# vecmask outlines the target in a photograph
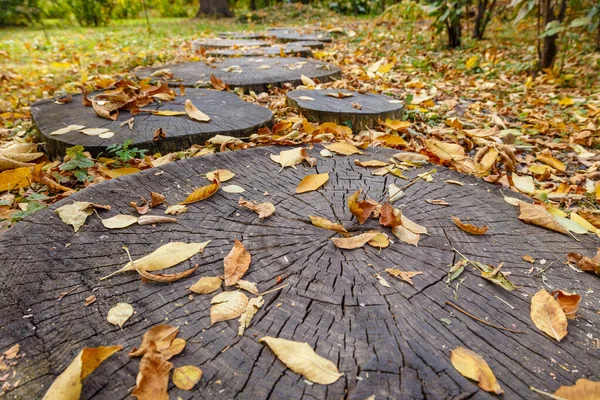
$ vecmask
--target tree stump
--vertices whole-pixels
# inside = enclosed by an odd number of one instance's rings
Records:
[[[237,47],[237,48],[244,47],[260,47],[269,46],[269,43],[265,41],[245,39],[197,39],[192,42],[192,50],[195,52],[199,51],[201,48],[208,49],[219,49]]]
[[[272,37],[281,42],[311,41],[331,42],[332,38],[325,33],[308,33],[292,32],[280,31],[271,33]]]
[[[292,55],[302,57],[308,57],[313,53],[309,47],[304,47],[293,42],[292,44],[280,47],[280,46],[263,47],[250,49],[225,49],[208,51],[206,54],[210,56],[225,57],[245,57],[280,56],[282,51],[287,55]]]
[[[218,32],[218,37],[225,39],[249,39],[253,40],[258,39],[262,39],[266,36],[265,35],[260,33],[242,32],[220,32],[219,34]]]
[[[295,90],[287,93],[287,100],[288,106],[299,109],[308,120],[315,122],[334,122],[338,124],[348,124],[355,133],[364,129],[377,126],[379,120],[392,119],[400,119],[404,111],[404,104],[387,96],[372,94],[365,94],[344,90],[328,89],[324,90]],[[338,93],[353,94],[349,97],[329,97],[327,93],[337,95]]]
[[[301,74],[325,82],[339,76],[341,70],[331,64],[299,57],[290,57],[254,58],[244,57],[242,58],[231,58],[222,60],[209,64],[202,62],[194,62],[140,69],[136,71],[139,78],[149,77],[154,71],[167,68],[175,75],[170,82],[177,87],[181,83],[185,86],[191,87],[204,84],[210,84],[210,76],[214,75],[232,88],[239,87],[247,91],[251,90],[256,92],[267,91],[270,86],[280,86],[286,83],[297,85],[301,84]]]
[[[306,47],[313,49],[323,49],[324,47],[324,42],[320,41],[311,41],[307,40],[305,41],[298,41],[290,42],[289,46],[290,45],[292,45]]]
[[[208,89],[188,89],[184,96],[177,96],[173,102],[151,103],[143,108],[150,110],[161,110],[184,111],[185,100],[190,99],[195,106],[211,118],[210,122],[197,122],[186,115],[174,116],[160,116],[145,112],[135,115],[127,111],[120,111],[117,121],[113,121],[97,116],[93,108],[82,105],[81,95],[73,96],[73,101],[66,104],[57,104],[50,100],[46,100],[32,104],[31,111],[34,124],[37,128],[40,142],[45,142],[48,155],[52,159],[64,156],[66,149],[76,145],[81,145],[93,155],[97,155],[113,144],[121,143],[131,138],[133,146],[155,152],[165,153],[187,149],[193,144],[203,144],[208,139],[218,134],[242,137],[254,133],[259,128],[270,124],[273,114],[268,108],[245,102],[233,93],[219,91]],[[75,131],[60,135],[49,135],[54,131],[73,124],[83,125],[87,128],[106,128],[115,133],[111,138],[105,139],[95,136],[91,136]],[[160,127],[167,137],[154,141],[154,132]],[[133,129],[130,129],[126,121],[134,117]]]
[[[179,336],[187,340],[185,351],[171,359],[175,366],[194,365],[203,369],[203,377],[192,392],[183,392],[171,385],[171,398],[334,399],[367,399],[451,398],[495,399],[453,368],[448,352],[462,345],[480,354],[489,363],[508,399],[539,399],[529,386],[551,392],[582,377],[598,380],[599,355],[592,339],[598,337],[600,320],[595,307],[600,280],[592,274],[581,274],[562,264],[566,253],[573,251],[592,256],[599,240],[587,235],[577,242],[567,236],[518,221],[518,209],[504,202],[501,188],[439,166],[430,183],[418,179],[398,202],[407,217],[427,228],[430,236],[423,235],[418,248],[395,240],[388,248],[337,249],[330,240],[338,234],[311,225],[308,215],[321,216],[343,224],[353,235],[380,227],[376,219],[359,226],[348,210],[347,198],[360,187],[374,199],[386,194],[388,183],[405,184],[400,178],[375,176],[352,160],[386,160],[396,152],[384,149],[368,149],[360,156],[321,158],[318,145],[308,153],[319,160],[315,169],[302,167],[282,169],[268,158],[287,148],[277,147],[220,153],[181,161],[95,185],[21,221],[0,239],[0,352],[17,343],[24,355],[10,371],[10,381],[21,380],[7,398],[38,399],[84,346],[123,345],[124,349],[105,362],[84,381],[82,398],[122,399],[135,384],[140,360],[126,356],[151,326],[167,323],[181,328]],[[103,219],[118,213],[132,214],[129,202],[154,191],[164,194],[169,205],[181,202],[195,188],[209,183],[202,175],[216,169],[229,169],[237,174],[230,182],[246,188],[245,199],[275,203],[276,213],[263,221],[253,212],[238,205],[239,196],[221,191],[203,201],[188,205],[189,211],[177,216],[178,223],[126,227],[122,230],[107,230],[93,214],[77,234],[52,211],[75,200],[112,205],[111,212],[101,212]],[[237,237],[253,257],[244,279],[257,283],[261,292],[286,284],[284,288],[264,296],[265,303],[240,338],[237,319],[210,325],[209,311],[212,295],[190,295],[189,287],[201,277],[223,275],[223,261]],[[544,286],[541,275],[530,273],[531,264],[520,258],[525,254],[554,263],[544,273],[548,285],[583,295],[579,318],[569,321],[569,334],[559,343],[539,331],[529,319],[531,296]],[[142,282],[135,272],[122,273],[102,282],[98,280],[128,262],[122,246],[128,245],[134,260],[171,241],[198,242],[212,240],[203,253],[173,269],[180,271],[198,263],[200,267],[191,277],[169,284]],[[310,384],[282,364],[258,339],[268,335],[311,344],[318,354],[332,361],[344,375],[332,385]],[[486,280],[468,266],[459,287],[445,283],[449,267],[460,260],[453,247],[471,259],[496,265],[503,261],[518,289],[510,293]],[[130,303],[136,312],[121,329],[106,322],[107,311],[118,302]],[[295,187],[306,174],[329,172],[329,181],[318,191],[294,195]],[[486,235],[473,236],[455,227],[451,215],[490,227]],[[448,300],[491,323],[520,330],[526,334],[506,332],[481,323],[445,305]],[[422,271],[410,285],[387,274],[384,268]],[[409,179],[434,167],[429,167],[404,172]],[[448,201],[446,207],[425,202],[433,198]],[[86,308],[83,301],[94,293],[97,300]],[[449,179],[464,182],[464,186],[445,184]],[[164,209],[161,205],[150,213],[162,216]],[[389,288],[378,282],[377,274],[387,282]]]

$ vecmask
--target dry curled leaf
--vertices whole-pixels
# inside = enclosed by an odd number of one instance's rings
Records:
[[[310,174],[304,177],[297,187],[295,192],[298,194],[317,190],[319,188],[326,183],[329,179],[329,173],[324,173],[322,174]]]
[[[204,200],[210,197],[215,194],[218,190],[220,186],[220,181],[219,174],[215,172],[214,176],[213,183],[209,185],[203,186],[194,190],[184,201],[179,204],[183,205],[188,204]]]
[[[570,232],[557,221],[552,216],[544,206],[522,202],[519,203],[519,209],[521,212],[519,215],[519,219],[528,223],[558,232],[567,234]]]
[[[239,240],[235,239],[234,245],[231,251],[224,259],[224,276],[225,286],[230,286],[235,285],[238,280],[243,276],[250,266],[251,260],[251,256],[250,254]]]
[[[127,303],[118,303],[110,309],[107,316],[107,321],[112,324],[120,327],[121,328],[128,319],[133,315],[134,311],[133,307]]]
[[[258,203],[246,200],[242,196],[237,203],[242,206],[258,213],[260,219],[268,218],[275,213],[275,207],[272,203],[268,202]]]
[[[167,208],[165,212],[165,214],[173,215],[180,214],[184,213],[188,211],[188,209],[185,205],[181,205],[177,204],[179,205],[172,205]]]
[[[190,99],[185,100],[185,110],[189,117],[194,120],[196,121],[203,122],[208,122],[212,119],[210,117],[201,111],[194,105]]]
[[[358,199],[361,193],[362,193],[362,189],[359,189],[348,198],[348,206],[350,211],[358,220],[359,224],[363,224],[379,206],[378,203],[371,199],[363,200],[359,202]]]
[[[577,294],[568,292],[561,290],[556,290],[550,294],[555,297],[564,312],[567,319],[575,319],[579,306],[581,300],[581,296]]]
[[[150,207],[153,208],[157,207],[159,205],[163,204],[165,201],[165,196],[159,193],[155,192],[151,192],[151,198]]]
[[[332,238],[330,239],[336,247],[343,249],[355,249],[360,248],[380,234],[380,232],[373,231],[375,232],[369,232],[354,236],[343,238]]]
[[[182,390],[189,391],[193,389],[196,384],[200,381],[202,374],[202,370],[195,366],[190,365],[186,365],[181,367],[175,368],[173,372],[173,382],[175,386]]]
[[[501,263],[496,267],[476,261],[471,261],[471,265],[475,266],[480,272],[482,277],[487,280],[495,284],[500,286],[504,289],[510,291],[517,289],[517,286],[512,283],[508,278],[510,274],[509,272],[503,273],[501,269],[505,263]]]
[[[309,217],[313,225],[320,228],[340,233],[343,236],[349,236],[348,231],[341,224],[333,222],[325,218],[317,216],[313,216],[309,216]]]
[[[137,223],[140,225],[151,225],[163,223],[176,223],[177,219],[175,218],[162,216],[152,215],[145,215],[138,218]]]
[[[600,382],[593,381],[581,378],[576,381],[575,385],[571,386],[561,386],[554,394],[554,396],[557,396],[562,399],[571,400],[596,400],[600,399]]]
[[[260,343],[266,343],[275,354],[279,360],[296,373],[301,375],[307,380],[316,383],[326,385],[334,383],[343,375],[338,369],[334,363],[318,355],[308,343],[302,342],[297,342],[279,338],[269,337],[264,337],[259,340]]]
[[[249,281],[240,279],[235,284],[237,288],[244,290],[252,294],[256,295],[260,294],[256,283],[254,282]]]
[[[144,355],[147,351],[151,343],[154,343],[156,351],[163,352],[169,349],[179,332],[179,327],[172,327],[168,325],[157,325],[145,332],[142,338],[142,343],[139,349],[134,347],[128,354],[131,357],[138,357]]]
[[[206,246],[211,242],[209,241],[201,243],[193,243],[173,242],[163,245],[150,254],[134,261],[136,268],[146,271],[153,271],[165,269],[172,267],[190,258],[196,254],[202,252]],[[133,271],[134,269],[132,262],[128,262],[125,266],[100,280],[104,280],[116,274],[127,271]]]
[[[150,208],[150,203],[145,198],[141,197],[139,201],[135,202],[133,201],[129,203],[131,207],[135,208],[138,213],[138,214],[143,215],[149,212]]]
[[[102,346],[94,348],[83,348],[69,365],[54,381],[44,396],[42,400],[79,400],[82,389],[82,381],[96,369],[105,360],[118,351],[122,349],[122,346]]]
[[[372,167],[378,168],[385,167],[389,165],[389,163],[387,162],[376,160],[361,161],[357,159],[353,161],[355,165],[367,168],[374,168]]]
[[[253,317],[264,304],[263,296],[259,296],[249,300],[248,304],[246,308],[240,316],[239,321],[238,336],[242,336],[246,328],[248,328],[250,324]]]
[[[211,299],[211,310],[210,308],[211,325],[212,325],[218,322],[238,318],[244,311],[248,304],[248,297],[242,292],[238,290],[234,291],[229,291],[220,293]]]
[[[575,252],[568,253],[567,258],[569,263],[573,263],[577,265],[577,267],[583,271],[594,272],[598,275],[600,275],[600,248],[599,246],[596,253],[593,258],[587,257]]]
[[[281,168],[290,167],[294,167],[299,164],[305,161],[312,167],[312,166],[316,165],[316,159],[309,156],[307,150],[304,148],[295,148],[293,149],[281,151],[279,155],[270,154],[270,159],[279,164],[283,167]]]
[[[479,227],[474,225],[462,222],[458,217],[452,216],[451,216],[453,221],[459,228],[468,233],[475,235],[482,235],[486,233],[488,231],[488,227],[484,225],[483,227]]]
[[[535,294],[531,300],[531,309],[530,316],[535,325],[546,334],[558,341],[562,340],[567,334],[567,330],[568,322],[565,313],[556,299],[549,294],[546,290],[540,290]]]
[[[213,292],[217,290],[221,287],[222,282],[223,282],[221,278],[217,277],[202,277],[194,284],[190,288],[190,290],[196,293],[201,294],[208,294]]]
[[[199,264],[196,265],[188,270],[177,273],[169,274],[154,274],[147,271],[143,269],[138,268],[134,262],[134,267],[137,272],[141,275],[143,279],[150,281],[166,283],[171,283],[185,278],[191,275],[199,268]]]
[[[419,271],[404,271],[397,269],[388,268],[384,270],[389,274],[412,285],[413,285],[412,279],[411,278],[417,275],[423,274],[423,272]]]
[[[163,356],[157,349],[155,343],[151,342],[140,363],[139,370],[136,380],[136,387],[130,394],[140,400],[169,400],[168,389],[169,377],[173,364],[166,360]]]
[[[459,347],[451,351],[450,356],[452,364],[456,370],[464,376],[477,382],[480,388],[488,392],[494,393],[499,395],[504,393],[497,380],[493,372],[485,360],[478,354],[468,349],[461,347]]]
[[[384,203],[380,210],[380,216],[379,221],[380,225],[393,228],[402,224],[401,215],[399,210],[394,208],[390,203]]]

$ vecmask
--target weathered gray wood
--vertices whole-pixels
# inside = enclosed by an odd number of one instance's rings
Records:
[[[311,41],[332,42],[332,37],[325,33],[321,33],[317,32],[313,33],[305,33],[286,31],[276,31],[270,33],[270,36],[281,42]]]
[[[294,42],[285,46],[274,46],[246,49],[248,48],[237,49],[224,49],[208,51],[206,54],[210,56],[225,57],[250,57],[273,56],[280,56],[282,49],[285,55],[292,55],[300,57],[307,57],[312,55],[312,50],[308,47],[304,47]]]
[[[295,90],[287,93],[287,101],[289,106],[299,109],[308,120],[315,122],[332,122],[349,125],[356,132],[368,128],[376,127],[379,120],[392,119],[400,119],[404,111],[404,105],[387,96],[372,94],[363,94],[346,90],[327,89],[323,90]],[[353,95],[345,98],[336,98],[325,95],[329,93],[336,94],[339,92]],[[308,97],[315,100],[301,99],[303,97]]]
[[[129,111],[120,111],[116,122],[99,117],[91,107],[82,106],[81,95],[73,96],[73,101],[66,104],[55,104],[51,99],[35,103],[31,108],[32,119],[37,128],[40,142],[44,142],[48,156],[53,159],[64,156],[66,148],[80,144],[94,155],[101,153],[111,144],[123,143],[126,139],[133,139],[133,146],[155,152],[165,153],[187,149],[193,144],[201,144],[217,134],[241,137],[254,133],[259,128],[270,124],[273,114],[268,108],[245,102],[233,93],[219,91],[208,89],[188,89],[184,96],[177,96],[174,101],[161,103],[151,103],[143,108],[151,110],[163,110],[184,111],[185,99],[191,99],[194,105],[212,119],[208,122],[196,122],[186,115],[178,116],[157,116],[144,112],[134,116],[134,125],[132,131],[125,122],[133,116]],[[115,134],[111,139],[103,139],[97,136],[88,136],[76,131],[56,136],[49,134],[70,124],[83,125],[89,128],[107,128]],[[160,127],[167,136],[157,141],[153,140],[154,132]]]
[[[220,38],[227,39],[262,39],[266,36],[265,35],[261,33],[243,32],[221,32],[217,34]]]
[[[203,48],[206,49],[219,49],[237,47],[261,47],[268,46],[269,42],[257,40],[243,39],[225,39],[215,38],[213,39],[197,39],[192,42],[192,50],[196,52]]]
[[[125,349],[109,359],[84,381],[82,399],[125,399],[134,385],[140,359],[130,359],[126,352],[139,345],[144,331],[163,322],[180,327],[180,336],[188,340],[185,351],[171,360],[176,366],[197,365],[205,373],[193,392],[182,392],[171,385],[170,398],[201,399],[366,399],[373,395],[378,399],[495,399],[458,373],[450,364],[449,351],[462,345],[484,356],[506,393],[504,399],[540,399],[528,386],[551,392],[582,377],[599,380],[599,355],[592,339],[599,336],[600,314],[596,313],[600,279],[592,274],[579,274],[561,262],[569,251],[593,254],[599,240],[589,235],[577,242],[567,236],[518,221],[516,208],[504,202],[501,188],[438,166],[432,183],[417,181],[399,202],[406,216],[429,229],[417,248],[397,241],[385,249],[339,250],[329,240],[335,234],[310,225],[308,214],[341,221],[353,234],[380,227],[375,219],[359,226],[346,207],[348,196],[360,187],[377,200],[391,183],[405,184],[400,178],[372,176],[368,170],[354,165],[353,160],[388,159],[394,151],[370,148],[361,156],[322,158],[318,146],[308,152],[319,160],[316,169],[283,169],[268,158],[286,148],[278,147],[221,153],[178,162],[90,187],[20,222],[0,239],[0,352],[19,342],[23,354],[15,369],[20,385],[6,398],[39,399],[54,379],[84,346],[123,345]],[[194,188],[209,183],[201,174],[224,167],[238,174],[230,183],[245,187],[244,198],[275,203],[277,210],[274,216],[261,221],[254,212],[237,206],[239,196],[221,191],[205,201],[189,205],[187,213],[177,216],[179,223],[108,230],[92,215],[77,235],[52,210],[75,200],[111,204],[112,211],[103,213],[103,217],[132,212],[128,203],[153,191],[163,193],[170,204],[182,201]],[[289,286],[265,297],[265,303],[242,338],[237,337],[237,320],[209,325],[210,294],[190,296],[189,286],[200,277],[222,275],[224,255],[232,248],[234,238],[241,240],[253,258],[245,279],[256,282],[261,292],[277,286],[277,278]],[[170,284],[142,283],[135,273],[124,273],[102,282],[97,279],[125,264],[128,259],[121,247],[126,244],[136,259],[171,241],[198,242],[212,240],[204,255],[198,255],[173,270],[181,271],[199,262],[200,267],[193,277]],[[529,274],[530,264],[520,259],[524,254],[547,261],[546,284],[583,295],[579,319],[569,321],[569,334],[559,344],[534,327],[529,317],[531,295],[544,286],[541,275]],[[285,367],[258,339],[266,335],[307,342],[321,355],[333,361],[345,375],[332,385],[308,385],[301,377]],[[505,292],[467,267],[460,286],[444,284],[448,267],[459,260],[452,247],[473,259],[496,265],[505,261],[504,270],[521,289]],[[137,313],[120,329],[105,322],[107,311],[119,301],[132,304]],[[318,192],[294,194],[294,189],[304,175],[316,172],[330,174],[329,182]],[[444,305],[449,300],[490,322],[525,331],[526,335],[506,332],[479,323]],[[491,228],[485,236],[471,236],[455,226],[450,215]],[[383,269],[393,267],[424,272],[409,285],[387,275]],[[445,208],[425,202],[431,198],[443,198],[451,205]],[[85,308],[83,300],[94,293],[98,301]],[[432,167],[405,172],[410,179]],[[377,283],[377,272],[389,282],[389,288]],[[82,286],[59,301],[58,295],[77,286]],[[461,180],[465,186],[444,184],[447,179]],[[161,216],[164,207],[150,212]]]
[[[298,86],[301,82],[301,74],[325,82],[339,76],[341,70],[337,67],[323,62],[299,57],[289,57],[255,58],[245,57],[243,58],[231,58],[222,60],[209,64],[202,62],[194,62],[139,69],[136,73],[138,77],[143,78],[149,77],[156,70],[167,68],[172,72],[174,76],[170,83],[177,86],[181,83],[185,86],[191,87],[196,85],[209,84],[211,74],[216,76],[231,87],[238,87],[256,92],[265,91],[272,86],[280,86],[286,83]],[[271,68],[264,69],[265,64]]]
[[[293,45],[307,47],[313,49],[323,49],[324,47],[324,42],[320,41],[313,41],[308,40],[304,41],[297,41],[291,42],[287,45]]]

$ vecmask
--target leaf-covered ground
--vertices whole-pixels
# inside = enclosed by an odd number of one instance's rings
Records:
[[[466,39],[462,49],[451,51],[444,48],[444,38],[434,35],[428,18],[419,11],[399,7],[380,17],[360,20],[336,16],[325,12],[310,14],[320,17],[285,20],[290,10],[282,10],[277,20],[280,26],[303,25],[308,30],[319,26],[335,33],[335,42],[313,56],[343,68],[342,80],[327,84],[313,82],[315,86],[383,93],[407,103],[406,121],[382,121],[382,125],[355,135],[345,126],[306,124],[285,105],[285,90],[276,89],[269,93],[252,93],[243,96],[245,100],[268,106],[275,112],[277,124],[270,130],[262,130],[247,140],[207,144],[174,154],[143,154],[125,145],[93,161],[76,148],[61,162],[49,162],[42,154],[34,160],[12,154],[20,148],[22,153],[37,153],[36,146],[16,146],[16,143],[36,143],[27,107],[36,100],[94,89],[105,89],[119,79],[127,78],[134,67],[203,59],[202,55],[191,53],[191,40],[226,30],[260,30],[269,25],[250,25],[233,21],[217,21],[164,19],[151,21],[152,34],[148,34],[144,20],[123,21],[106,28],[51,27],[46,30],[5,30],[0,45],[0,166],[6,166],[0,176],[3,194],[0,198],[0,226],[4,229],[25,216],[86,186],[155,165],[209,152],[232,150],[270,144],[288,145],[326,141],[343,141],[359,146],[384,146],[425,154],[433,161],[530,195],[547,204],[551,214],[574,219],[585,226],[576,216],[584,215],[591,224],[599,226],[600,215],[595,213],[600,195],[599,121],[600,117],[600,55],[583,41],[568,44],[568,51],[559,58],[556,71],[535,74],[531,73],[536,57],[535,29],[532,20],[517,26],[494,20],[483,42]],[[289,5],[302,16],[302,6]]]

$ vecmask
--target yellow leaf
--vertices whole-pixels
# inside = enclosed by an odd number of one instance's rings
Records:
[[[564,172],[567,168],[565,164],[559,160],[549,155],[543,154],[537,154],[536,156],[537,160],[546,164],[562,172]]]
[[[411,126],[412,124],[410,121],[394,120],[387,118],[383,125],[393,130],[399,131],[402,130],[402,131]]]
[[[389,238],[386,233],[379,233],[367,243],[371,246],[379,248],[384,248],[388,247],[390,243]]]
[[[420,239],[420,234],[411,231],[402,225],[399,225],[392,228],[392,233],[400,240],[405,243],[417,246]]]
[[[224,259],[224,274],[225,286],[232,286],[243,276],[250,266],[251,260],[251,256],[250,254],[239,240],[235,239],[234,245],[231,251]]]
[[[42,400],[79,400],[82,389],[82,380],[90,374],[105,360],[118,351],[122,349],[122,346],[111,346],[107,347],[101,346],[96,348],[86,348],[82,349],[68,367],[57,377],[44,396]]]
[[[473,69],[477,64],[478,62],[478,55],[475,55],[468,59],[465,65],[466,69],[469,70]]]
[[[5,171],[0,173],[0,192],[8,191],[29,186],[32,179],[32,173],[30,167],[21,167],[14,169]]]
[[[336,247],[343,249],[356,249],[364,246],[368,242],[375,238],[380,232],[373,231],[375,232],[369,232],[358,235],[345,238],[332,238],[330,239]]]
[[[202,294],[208,294],[214,292],[220,288],[222,283],[222,279],[218,277],[202,277],[194,284],[189,289],[195,293]]]
[[[200,381],[202,374],[202,370],[196,366],[189,365],[180,367],[174,369],[172,378],[174,385],[180,389],[188,391],[192,390],[195,385]]]
[[[442,160],[448,161],[455,160],[459,161],[465,159],[465,153],[463,147],[459,145],[451,143],[442,142],[438,140],[433,139],[429,139],[425,141],[427,149],[438,157]]]
[[[535,194],[535,185],[532,176],[520,176],[515,173],[513,173],[511,178],[515,187],[520,191],[527,194]]]
[[[208,122],[212,119],[210,117],[202,112],[194,105],[190,99],[185,100],[185,110],[189,117],[194,120],[201,122]]]
[[[206,174],[206,178],[210,180],[210,181],[214,181],[215,180],[215,176],[217,173],[220,183],[225,182],[233,178],[236,175],[232,171],[224,169],[219,169],[210,172]]]
[[[354,164],[363,167],[367,168],[372,167],[378,168],[387,166],[390,164],[387,162],[376,160],[361,161],[357,159],[358,160],[354,160]]]
[[[103,172],[110,176],[112,178],[116,178],[118,177],[136,173],[140,172],[141,170],[137,168],[131,167],[123,167],[125,168],[120,168],[112,170],[107,169],[107,170]]]
[[[337,142],[329,144],[323,146],[333,152],[338,154],[345,155],[360,154],[364,154],[360,150],[353,145],[349,143],[345,142]]]
[[[531,204],[523,202],[519,202],[518,204],[520,211],[518,218],[528,223],[532,224],[556,231],[561,233],[568,234],[568,230],[557,221],[553,217],[543,206]]]
[[[316,83],[310,78],[302,74],[301,77],[302,84],[306,86],[312,87],[316,86]]]
[[[264,302],[263,296],[259,296],[249,300],[248,304],[246,308],[240,317],[239,320],[238,336],[242,336],[245,330],[250,324],[253,317],[258,311],[262,306]]]
[[[381,74],[384,74],[390,71],[394,65],[394,63],[387,63],[378,68],[377,72]]]
[[[542,331],[551,337],[558,341],[562,340],[567,334],[567,330],[568,322],[565,313],[555,298],[550,295],[546,290],[539,290],[533,297],[531,301],[531,309],[530,316],[535,325]]]
[[[212,184],[200,187],[194,190],[184,201],[179,204],[183,205],[188,204],[204,200],[210,197],[215,194],[218,190],[220,186],[220,182],[218,172],[214,176],[215,178]]]
[[[118,326],[122,328],[123,324],[133,315],[134,311],[133,307],[127,303],[118,303],[110,309],[107,316],[107,321],[112,324]]]
[[[598,230],[596,227],[575,212],[572,212],[569,217],[571,220],[587,230],[592,233],[596,233]]]
[[[181,111],[163,110],[154,110],[150,112],[154,115],[161,116],[179,116],[186,115],[189,114],[185,111]]]
[[[236,291],[229,291],[220,293],[211,299],[211,303],[212,305],[210,311],[211,325],[218,322],[232,319],[240,317],[248,305],[248,299],[246,295],[238,290]]]
[[[464,376],[475,381],[477,381],[480,388],[488,392],[499,394],[503,394],[503,390],[498,383],[494,374],[485,360],[478,354],[468,349],[461,347],[455,348],[457,349],[452,350],[450,355],[452,364],[456,370]]]
[[[386,134],[376,138],[377,141],[381,141],[382,142],[386,145],[390,147],[404,146],[408,146],[408,144],[404,139],[397,135],[393,134]]]
[[[119,214],[107,219],[103,219],[101,220],[104,227],[110,229],[118,229],[127,227],[132,225],[138,222],[138,217],[133,216],[129,215]]]
[[[166,269],[174,266],[190,258],[196,254],[202,252],[211,240],[200,243],[194,243],[172,242],[161,246],[153,252],[146,256],[134,261],[136,268],[140,270],[151,271]],[[135,266],[129,261],[125,266],[100,280],[104,280],[118,273],[129,271],[133,271]]]
[[[269,337],[263,337],[258,342],[266,343],[275,354],[280,361],[293,371],[301,375],[307,380],[316,383],[326,385],[334,383],[342,376],[335,364],[317,354],[308,343],[291,341],[279,338]]]
[[[563,97],[558,103],[559,105],[564,106],[569,106],[574,104],[574,100],[571,98],[567,97]]]
[[[424,272],[418,271],[403,271],[398,269],[386,268],[385,271],[389,274],[410,284],[410,285],[414,285],[411,278],[418,275],[422,274]]]
[[[338,223],[334,223],[327,219],[322,217],[316,216],[309,216],[309,217],[313,225],[319,228],[334,231],[339,233],[343,236],[347,236],[348,232],[342,225]]]
[[[327,172],[322,174],[312,174],[305,176],[302,180],[298,185],[296,189],[296,193],[298,194],[317,190],[319,188],[326,183],[329,179],[329,175]]]
[[[312,166],[316,164],[316,159],[309,157],[307,150],[303,148],[297,148],[289,150],[281,151],[279,155],[271,154],[270,157],[273,161],[280,164],[282,168],[289,167],[293,167],[305,161],[306,161]]]
[[[581,378],[577,380],[576,384],[573,386],[561,386],[554,394],[554,395],[567,400],[596,400],[600,399],[600,382],[593,381]]]

